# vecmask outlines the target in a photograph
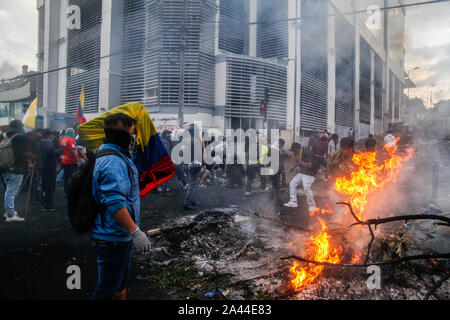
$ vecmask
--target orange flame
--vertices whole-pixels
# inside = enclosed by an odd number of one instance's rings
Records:
[[[338,264],[342,261],[339,256],[343,249],[332,249],[329,242],[330,236],[326,231],[327,227],[324,221],[319,216],[318,218],[321,225],[322,229],[319,235],[311,237],[309,242],[305,245],[308,247],[307,255],[308,259],[322,262],[326,262],[334,264]],[[300,266],[298,262],[294,261],[293,265],[289,271],[295,277],[291,280],[291,284],[294,290],[298,290],[304,286],[313,282],[320,274],[325,266],[309,264],[303,267]]]
[[[399,155],[395,154],[398,146],[394,145],[391,147],[385,146],[387,157],[381,165],[376,164],[376,152],[371,152],[354,154],[352,160],[359,168],[359,170],[351,173],[351,177],[340,177],[335,180],[335,189],[339,192],[350,197],[350,202],[354,209],[355,213],[359,219],[363,219],[363,215],[367,204],[367,196],[371,193],[385,187],[390,182],[395,181],[399,172],[399,169],[404,162],[409,160],[413,156],[414,148],[407,149],[405,155]],[[399,138],[395,139],[398,143]]]
[[[319,213],[324,215],[327,214],[333,214],[334,212],[329,206],[326,202],[325,205],[326,209],[317,208],[309,212],[309,214],[311,217]]]
[[[351,263],[354,264],[355,264],[359,262],[361,257],[361,253],[354,253],[352,254]]]

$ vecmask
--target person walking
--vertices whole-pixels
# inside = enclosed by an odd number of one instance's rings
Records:
[[[97,158],[92,175],[92,194],[98,208],[103,208],[96,218],[94,227],[91,231],[92,247],[97,257],[98,275],[98,280],[91,300],[126,300],[126,291],[130,275],[132,246],[139,252],[148,253],[150,249],[150,242],[145,233],[140,230],[140,197],[138,171],[132,160],[132,154],[136,141],[136,120],[122,113],[116,113],[105,118],[105,142],[97,151],[108,150],[116,153]]]
[[[24,177],[28,170],[33,169],[36,160],[31,151],[31,143],[29,139],[25,134],[22,122],[18,120],[12,120],[9,125],[6,135],[0,143],[0,175],[5,186],[6,186],[4,198],[5,204],[5,212],[4,217],[7,222],[23,222],[24,218],[20,217],[15,209],[15,199],[16,197]]]
[[[74,141],[75,136],[75,132],[73,128],[68,128],[65,133],[65,137],[60,141],[60,146],[63,147],[61,165],[62,163],[62,170],[64,170],[64,191],[67,195],[68,187],[68,183],[72,175],[77,169],[79,165],[76,148],[75,139]]]

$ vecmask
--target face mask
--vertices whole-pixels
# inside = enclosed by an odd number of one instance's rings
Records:
[[[105,129],[105,134],[106,136],[105,143],[114,144],[122,148],[123,152],[131,154],[134,149],[134,146],[136,142],[136,136],[125,131],[114,129]]]

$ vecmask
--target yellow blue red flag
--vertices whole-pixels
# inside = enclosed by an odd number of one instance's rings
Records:
[[[140,193],[141,197],[145,196],[154,188],[173,177],[175,170],[174,165],[166,148],[162,142],[153,122],[143,104],[135,102],[133,102],[115,108],[81,125],[78,129],[78,134],[85,144],[88,150],[94,152],[102,145],[105,138],[104,125],[104,119],[108,116],[117,113],[123,113],[137,120],[136,130],[138,147],[133,156],[133,160],[139,172]]]

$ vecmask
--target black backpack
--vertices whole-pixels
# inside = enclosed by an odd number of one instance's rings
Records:
[[[102,215],[105,208],[99,208],[96,203],[92,194],[92,178],[95,165],[96,159],[102,157],[109,155],[115,155],[125,160],[121,154],[111,149],[106,149],[98,151],[97,153],[88,152],[88,160],[81,167],[78,171],[73,174],[69,181],[67,197],[68,201],[68,213],[71,224],[77,233],[81,234],[86,233],[92,229],[95,225],[95,220],[99,211]],[[130,169],[127,163],[129,177],[131,177]]]

